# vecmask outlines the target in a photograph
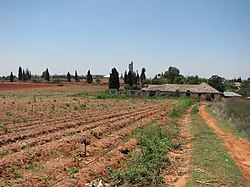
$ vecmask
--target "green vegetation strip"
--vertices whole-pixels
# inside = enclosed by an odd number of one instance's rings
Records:
[[[129,154],[130,159],[126,163],[126,167],[120,169],[116,171],[112,174],[114,181],[114,185],[125,186],[163,186],[164,182],[163,178],[161,175],[161,171],[166,168],[170,165],[170,161],[167,155],[168,151],[175,149],[180,148],[180,143],[173,143],[173,137],[176,136],[179,131],[176,125],[176,117],[179,117],[189,106],[193,104],[193,100],[187,99],[180,99],[175,102],[174,109],[169,115],[173,115],[173,119],[166,122],[166,126],[164,127],[155,126],[154,123],[158,120],[153,120],[148,126],[144,126],[140,128],[133,132],[133,136],[137,139],[138,148],[134,151]]]
[[[130,154],[130,160],[126,163],[127,167],[123,170],[119,170],[114,173],[113,176],[116,181],[115,184],[117,185],[134,186],[132,185],[141,186],[160,186],[164,183],[163,179],[160,174],[161,170],[167,167],[170,163],[169,159],[166,154],[170,150],[179,146],[179,145],[173,143],[172,140],[172,135],[171,135],[163,129],[157,126],[149,125],[136,130],[134,133],[135,137],[136,137],[139,148]]]
[[[245,182],[243,177],[232,158],[230,157],[226,148],[222,146],[223,140],[216,135],[198,115],[193,113],[192,116],[192,123],[191,130],[193,133],[194,138],[192,142],[192,153],[190,161],[191,174],[186,186],[188,187],[199,186],[244,186]]]

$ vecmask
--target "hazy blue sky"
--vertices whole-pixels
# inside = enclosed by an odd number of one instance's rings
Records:
[[[134,61],[134,67],[140,71],[143,66],[147,69],[147,76],[153,76],[158,73],[163,72],[170,66],[174,66],[180,69],[181,73],[185,75],[197,75],[208,78],[213,74],[217,74],[226,78],[232,78],[241,76],[245,78],[250,77],[250,0],[0,0],[0,75],[7,75],[12,71],[16,76],[18,66],[27,67],[35,74],[39,74],[48,67],[51,74],[59,74],[74,73],[74,70],[78,70],[78,74],[85,74],[89,68],[93,74],[108,74],[112,67],[116,67],[119,73],[123,73],[130,61]]]

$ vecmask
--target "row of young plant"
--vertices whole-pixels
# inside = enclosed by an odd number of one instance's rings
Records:
[[[194,103],[194,100],[188,99],[179,99],[174,103],[174,108],[171,112],[167,114],[173,118],[169,121],[167,121],[165,127],[160,127],[153,124],[158,121],[156,120],[152,121],[151,124],[142,127],[133,132],[133,137],[137,139],[137,149],[130,153],[129,154],[129,160],[125,162],[125,168],[118,169],[118,170],[112,173],[112,178],[114,181],[113,185],[136,186],[162,186],[164,183],[163,177],[161,175],[161,171],[167,168],[170,164],[170,160],[167,154],[170,150],[180,148],[181,144],[173,142],[173,138],[178,134],[179,130],[176,126],[176,122],[177,118],[181,116],[184,111]]]

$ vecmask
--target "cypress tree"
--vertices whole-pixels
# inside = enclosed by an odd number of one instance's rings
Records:
[[[27,68],[25,74],[25,79],[24,77],[25,81],[29,80],[30,74],[30,72]]]
[[[31,72],[30,70],[28,79],[31,80]]]
[[[18,73],[18,80],[21,80],[19,81],[23,80],[23,71],[21,66],[19,66]]]
[[[139,74],[137,70],[136,77],[136,85],[138,85],[140,80]]]
[[[45,80],[50,81],[50,77],[48,67],[45,72]]]
[[[12,72],[11,70],[10,78],[10,82],[14,82],[14,77]]]
[[[67,81],[70,82],[71,82],[71,76],[69,72],[67,74]]]
[[[119,73],[117,72],[116,68],[113,68],[111,71],[109,79],[109,89],[119,89],[120,87],[119,77]]]
[[[125,69],[124,78],[124,83],[127,84],[128,84],[128,78],[127,71]]]
[[[79,78],[76,70],[75,73],[75,81],[78,82],[79,82]]]
[[[145,76],[146,69],[144,68],[142,68],[140,78],[141,84],[143,84],[143,81],[146,80],[146,74]]]
[[[23,69],[22,76],[22,80],[25,81],[26,79],[26,75],[24,70]]]
[[[127,77],[127,84],[129,84],[129,86],[133,86],[133,72],[132,72],[129,70]]]
[[[92,84],[93,80],[92,76],[90,72],[90,70],[88,70],[86,78],[86,82],[90,84]]]

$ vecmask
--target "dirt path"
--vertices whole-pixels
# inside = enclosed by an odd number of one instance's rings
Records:
[[[174,151],[168,153],[171,159],[172,164],[168,170],[163,176],[167,184],[166,186],[184,187],[186,183],[189,173],[189,163],[191,155],[191,140],[192,136],[190,132],[189,126],[191,122],[190,115],[191,117],[191,107],[190,109],[186,111],[178,121],[177,124],[178,128],[181,130],[179,135],[176,137],[175,141],[177,142],[181,142],[182,146],[182,148],[181,149],[173,150]]]
[[[245,178],[249,183],[250,181],[250,143],[247,141],[243,139],[235,139],[231,133],[227,133],[221,130],[217,125],[215,121],[209,113],[207,113],[204,109],[206,105],[203,105],[199,107],[199,114],[204,121],[212,128],[213,128],[215,133],[224,139],[224,146],[229,150],[230,154],[243,174]]]

